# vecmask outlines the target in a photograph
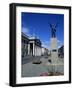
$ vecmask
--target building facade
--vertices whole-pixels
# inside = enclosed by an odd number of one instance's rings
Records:
[[[28,56],[41,56],[42,52],[41,49],[42,51],[41,46],[41,41],[38,39],[34,37],[29,38],[28,36],[23,33],[22,34],[21,38],[22,36],[22,57],[30,55]]]
[[[50,50],[49,50],[46,48],[42,47],[42,56],[45,56],[50,54]]]
[[[29,55],[28,54],[28,47],[29,41],[28,36],[26,36],[23,32],[21,37],[22,37],[21,43],[22,41],[21,45],[22,43],[22,48],[21,49],[22,53],[22,57]]]
[[[29,39],[29,43],[28,50],[29,55],[34,56],[41,56],[41,41],[38,39],[34,37],[33,37]]]
[[[58,50],[58,55],[60,58],[64,58],[64,45],[62,45]]]

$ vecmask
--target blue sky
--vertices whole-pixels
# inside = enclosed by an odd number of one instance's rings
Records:
[[[48,24],[54,24],[58,23],[58,25],[56,35],[58,39],[58,46],[59,46],[63,45],[64,41],[64,15],[62,14],[51,14],[37,13],[30,13],[22,12],[21,17],[21,24],[22,32],[29,36],[29,37],[34,36],[35,36],[41,40],[42,44],[42,46],[49,48],[50,46],[51,31],[50,25]]]

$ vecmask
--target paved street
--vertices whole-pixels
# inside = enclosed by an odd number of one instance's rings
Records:
[[[31,56],[25,56],[22,60],[22,64],[26,64],[33,61],[38,60],[40,60],[41,56],[35,56],[37,57]]]
[[[63,60],[58,59],[60,60],[58,60],[58,65],[49,64],[51,63],[47,61],[51,58],[50,57],[44,56],[39,56],[35,57],[27,56],[29,57],[25,57],[22,61],[22,72],[21,76],[24,77],[28,77],[39,76],[43,73],[48,73],[52,72],[54,67],[57,67],[58,71],[63,74],[64,73],[64,69]],[[33,61],[37,61],[35,60],[39,60],[43,63],[39,64],[33,64]]]

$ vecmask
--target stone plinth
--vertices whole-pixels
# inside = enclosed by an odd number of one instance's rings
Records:
[[[58,63],[57,64],[58,60],[58,45],[57,38],[51,38],[51,60],[53,65],[52,70],[53,68],[53,72],[57,72],[57,67],[55,67]]]

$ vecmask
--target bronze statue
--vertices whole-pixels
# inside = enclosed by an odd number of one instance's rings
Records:
[[[56,31],[57,23],[56,25],[54,24],[50,24],[52,34],[52,38],[53,36],[55,39],[56,35]]]

